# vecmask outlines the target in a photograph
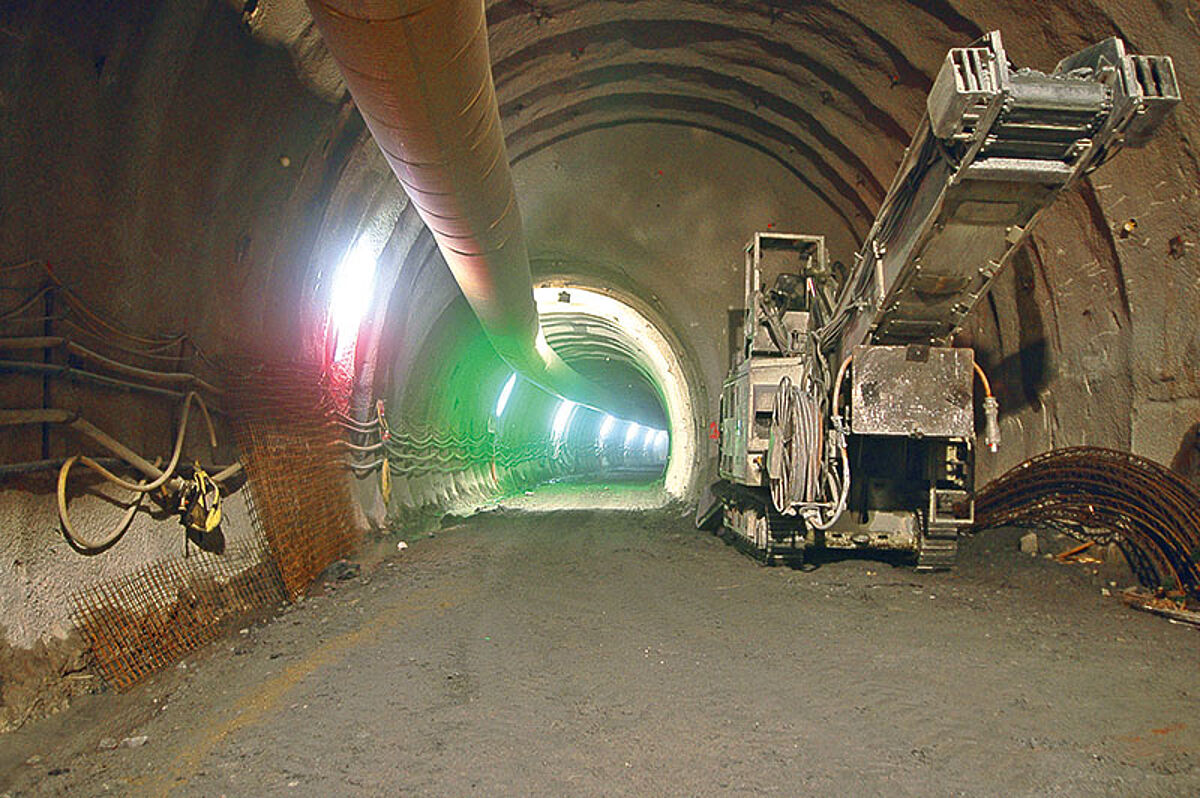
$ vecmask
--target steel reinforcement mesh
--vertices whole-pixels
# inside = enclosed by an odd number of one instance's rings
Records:
[[[170,665],[219,635],[228,624],[254,611],[281,603],[286,593],[277,567],[267,556],[261,540],[251,539],[231,545],[220,555],[192,549],[188,556],[155,562],[125,576],[97,583],[72,595],[73,618],[93,653],[95,664],[104,680],[116,690],[126,690],[151,673]]]
[[[975,529],[1009,525],[1054,527],[1080,538],[1116,537],[1137,577],[1146,586],[1178,591],[1200,603],[1200,497],[1182,477],[1163,466],[1130,453],[1095,447],[1075,447],[1046,452],[1022,463],[985,486],[976,496]]]
[[[246,498],[254,531],[219,554],[192,549],[184,556],[154,562],[131,573],[90,586],[72,595],[73,619],[91,648],[99,674],[115,689],[124,690],[217,637],[233,621],[300,595],[329,564],[349,554],[356,541],[349,485],[336,443],[339,437],[318,370],[301,366],[240,363],[226,397],[241,461],[247,475]]]
[[[260,364],[242,364],[231,384],[228,399],[240,456],[248,478],[251,519],[264,538],[278,568],[289,598],[298,597],[329,564],[349,554],[357,542],[351,493],[339,445],[340,429],[333,421],[334,408],[323,386],[319,369],[301,364]]]

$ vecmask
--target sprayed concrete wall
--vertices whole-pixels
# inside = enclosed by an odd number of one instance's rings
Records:
[[[185,333],[212,358],[244,352],[248,341],[287,341],[286,318],[262,314],[251,275],[265,273],[288,228],[287,208],[308,208],[319,192],[305,176],[322,172],[338,122],[338,106],[316,96],[298,79],[289,54],[250,38],[236,13],[218,3],[6,3],[0,13],[0,201],[0,264],[13,265],[32,259],[48,262],[59,280],[111,324],[148,336]],[[141,511],[121,540],[105,552],[88,556],[72,549],[60,530],[54,495],[56,471],[3,479],[0,496],[0,730],[61,707],[72,693],[96,688],[84,669],[81,640],[72,623],[70,595],[83,586],[133,572],[150,561],[182,556],[183,530],[175,516]],[[0,381],[0,404],[7,408],[58,407],[73,410],[149,459],[168,456],[178,420],[177,401],[86,384],[7,374]],[[6,427],[0,437],[0,462],[19,463],[80,453],[108,454],[67,429],[32,426]],[[97,531],[114,523],[129,496],[76,470],[71,478],[71,511],[79,528]],[[236,458],[229,427],[216,417],[220,449],[211,453],[194,421],[183,462],[227,463]],[[41,266],[3,271],[0,307],[7,310],[48,280]],[[252,532],[243,493],[228,497],[222,529],[229,546]],[[3,335],[41,335],[43,326],[6,322]],[[30,315],[64,315],[64,306],[39,304]],[[81,335],[63,324],[55,334]]]
[[[747,3],[498,0],[489,4],[489,30],[498,95],[537,275],[613,284],[644,299],[670,326],[685,361],[694,364],[711,419],[727,362],[727,313],[740,302],[740,247],[755,229],[824,232],[835,259],[848,260],[901,156],[945,52],[997,27],[1018,63],[1050,69],[1063,55],[1108,35],[1122,35],[1135,50],[1173,55],[1186,101],[1162,136],[1144,152],[1126,152],[1053,210],[963,334],[998,378],[1006,440],[1001,455],[982,464],[989,474],[1053,446],[1087,443],[1121,447],[1194,472],[1200,463],[1195,425],[1200,424],[1200,161],[1196,154],[1200,23],[1193,3],[1077,0],[1036,5],[1014,1]],[[122,326],[151,333],[186,331],[214,356],[250,348],[277,354],[302,354],[315,344],[331,271],[355,235],[401,201],[299,2],[262,0],[245,6],[213,2],[59,3],[29,0],[0,9],[0,266],[43,258],[83,297]],[[65,550],[46,479],[4,483],[0,506],[6,531],[0,585],[8,661],[37,662],[4,671],[4,722],[27,716],[30,681],[75,671],[80,664],[64,609],[71,588],[177,550],[178,522],[141,518],[117,548],[91,559]],[[380,336],[374,392],[395,397],[435,373],[419,353],[458,294],[428,235],[407,211],[398,213],[380,264],[373,312]],[[143,453],[163,453],[173,429],[172,407],[158,400],[55,384],[51,404],[84,409],[89,419]],[[66,456],[80,445],[69,436],[24,429],[0,441],[4,462]],[[38,406],[44,398],[41,379],[5,377],[0,383],[4,407]],[[38,287],[32,272],[2,272],[4,307]],[[385,522],[372,484],[360,494],[377,524]],[[233,535],[248,525],[236,499],[230,509]],[[82,515],[112,512],[98,499],[83,499]]]

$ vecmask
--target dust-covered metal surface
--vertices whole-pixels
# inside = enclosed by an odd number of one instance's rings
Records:
[[[769,445],[772,411],[780,382],[785,377],[793,377],[803,372],[805,359],[797,357],[757,357],[746,361],[737,367],[725,384],[721,436],[721,475],[743,484],[761,484],[764,466],[762,459]]]
[[[924,437],[953,437],[968,438],[973,436],[972,394],[973,354],[969,349],[916,346],[859,346],[854,349],[852,376],[852,430],[855,434]]]
[[[233,545],[219,555],[194,549],[188,556],[155,562],[124,576],[92,585],[72,595],[73,617],[89,646],[101,676],[116,690],[125,690],[156,671],[168,666],[218,636],[228,623],[242,616],[280,603],[284,598],[283,584],[276,565],[268,558],[262,541],[256,538]]]
[[[1146,586],[1178,590],[1195,601],[1200,601],[1200,496],[1182,477],[1161,465],[1129,453],[1094,447],[1075,447],[1045,453],[1018,465],[992,482],[976,495],[976,529],[1012,525],[1041,525],[1059,528],[1079,537],[1117,537],[1140,581]]]
[[[883,344],[916,343],[945,345],[986,293],[1047,208],[1059,195],[1122,148],[1146,145],[1181,100],[1172,60],[1167,56],[1130,54],[1121,39],[1109,39],[1065,58],[1051,74],[1013,67],[997,30],[966,47],[950,49],[930,91],[926,112],[859,254],[859,277],[853,303],[841,304],[857,317],[846,329],[842,349],[868,341]]]

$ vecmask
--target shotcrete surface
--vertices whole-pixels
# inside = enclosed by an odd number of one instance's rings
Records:
[[[1131,611],[1101,594],[1102,574],[1016,553],[1016,531],[966,539],[956,572],[928,575],[877,561],[844,559],[807,570],[762,567],[673,514],[594,512],[529,514],[507,511],[478,517],[386,555],[364,556],[360,576],[324,586],[317,596],[225,640],[123,696],[96,695],[60,715],[0,739],[0,791],[10,795],[593,795],[805,794],[820,795],[1180,795],[1200,792],[1200,704],[1195,679],[1200,633]],[[101,751],[100,742],[142,736],[144,746]]]

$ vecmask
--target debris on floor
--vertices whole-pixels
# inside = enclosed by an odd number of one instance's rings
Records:
[[[1095,544],[1095,540],[1089,540],[1060,553],[1056,556],[1059,561],[1066,561],[1081,554]],[[1086,558],[1098,562],[1094,558]],[[1082,561],[1084,558],[1080,558]]]
[[[1019,550],[1023,553],[1036,556],[1039,552],[1039,544],[1038,537],[1036,532],[1029,532],[1021,537],[1019,541]]]
[[[320,581],[330,582],[335,581],[347,581],[356,577],[359,575],[361,568],[360,564],[343,559],[340,559],[330,564],[321,574]]]
[[[1182,597],[1176,597],[1166,594],[1161,591],[1151,591],[1135,587],[1131,587],[1122,592],[1122,599],[1127,606],[1164,617],[1175,623],[1187,625],[1200,629],[1200,612],[1188,609],[1186,603]]]

